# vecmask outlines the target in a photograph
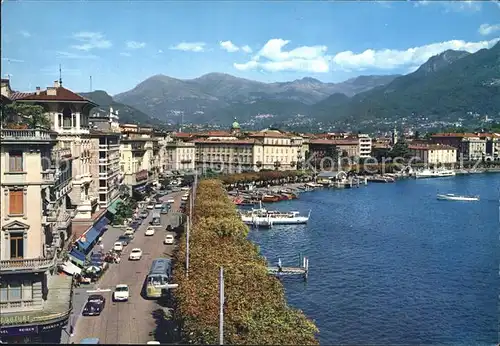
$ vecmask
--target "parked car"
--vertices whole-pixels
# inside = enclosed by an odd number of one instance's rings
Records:
[[[174,244],[175,240],[173,235],[167,234],[169,235],[166,235],[164,240],[164,244],[169,245],[170,245]]]
[[[119,241],[114,243],[113,248],[114,251],[118,251],[119,252],[123,250],[123,246],[122,242]]]
[[[122,235],[118,237],[117,241],[121,242],[124,248],[126,246],[130,243],[131,238],[125,235]]]
[[[152,227],[148,227],[146,231],[145,232],[145,236],[153,236],[155,233],[155,229]]]
[[[113,300],[116,301],[128,301],[129,297],[129,290],[128,285],[124,284],[118,284],[117,286],[116,284],[115,290],[113,293]]]
[[[135,233],[133,229],[129,230],[128,230],[124,232],[123,236],[125,236],[129,238],[130,240],[134,239],[135,235]]]
[[[129,260],[140,260],[142,256],[142,250],[139,248],[133,248],[129,256]]]
[[[148,211],[144,210],[145,211],[141,211],[139,215],[140,217],[144,219],[148,217],[149,213]]]
[[[105,298],[101,295],[93,295],[89,296],[82,313],[83,316],[96,316],[100,315],[104,308],[105,304]]]
[[[146,208],[146,209],[150,210],[154,209],[154,203],[151,203],[147,205]]]
[[[190,187],[189,186],[185,186],[180,189],[182,191],[189,191],[190,189]]]
[[[173,199],[169,199],[165,202],[171,204],[175,203],[175,200]]]
[[[163,208],[163,205],[160,203],[158,203],[154,205],[154,209],[155,209],[159,210]]]

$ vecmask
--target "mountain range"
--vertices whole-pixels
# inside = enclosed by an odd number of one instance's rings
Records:
[[[330,123],[334,122],[392,120],[405,117],[423,116],[436,120],[461,117],[469,112],[497,115],[500,110],[500,43],[489,49],[484,49],[472,54],[466,52],[449,50],[432,57],[414,72],[406,75],[361,76],[339,83],[324,83],[316,79],[308,77],[289,82],[265,83],[236,77],[221,73],[210,73],[194,79],[184,80],[161,75],[152,76],[130,90],[112,97],[102,91],[81,94],[105,108],[109,106],[120,110],[120,120],[151,124],[188,122],[229,124],[235,117],[242,123],[273,123],[299,121]]]

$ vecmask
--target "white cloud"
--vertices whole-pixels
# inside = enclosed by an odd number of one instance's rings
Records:
[[[241,64],[235,63],[234,67],[239,70],[260,69],[273,72],[282,71],[300,71],[318,73],[329,71],[329,56],[326,55],[327,46],[302,46],[289,51],[282,50],[291,41],[280,39],[271,39],[260,50],[249,62]]]
[[[202,42],[182,42],[178,44],[169,48],[172,50],[189,51],[194,52],[203,52],[205,49],[206,43]]]
[[[479,1],[465,0],[446,1],[432,0],[423,0],[421,1],[414,1],[414,6],[417,7],[432,5],[438,5],[443,7],[445,12],[476,12],[482,10],[482,5]]]
[[[57,54],[59,58],[74,59],[96,59],[99,57],[98,56],[91,54],[79,54],[70,52],[60,51],[59,51],[55,53]]]
[[[220,48],[226,50],[226,51],[231,53],[234,52],[239,51],[240,48],[230,41],[221,41],[220,43],[219,41]]]
[[[327,47],[323,45],[298,47],[288,51],[283,48],[290,42],[282,39],[270,39],[251,60],[245,63],[235,63],[234,67],[239,70],[248,70],[259,69],[272,72],[285,71],[296,71],[314,73],[324,73],[329,72],[331,68],[349,71],[359,71],[370,69],[392,70],[397,69],[414,69],[424,63],[431,57],[450,49],[466,51],[472,53],[484,48],[491,48],[499,39],[488,40],[490,41],[468,42],[460,40],[453,40],[415,47],[404,50],[386,49],[379,50],[369,49],[359,53],[355,53],[351,51],[345,51],[332,55],[327,55]]]
[[[342,68],[355,69],[363,68],[386,69],[393,69],[419,65],[423,64],[431,57],[450,49],[466,51],[472,53],[484,48],[491,48],[499,39],[495,39],[490,41],[468,42],[460,40],[454,40],[442,42],[411,48],[404,50],[394,50],[390,49],[378,50],[369,49],[357,54],[350,51],[346,51],[338,53],[332,58],[332,62]]]
[[[488,24],[484,23],[486,24],[482,24],[479,28],[478,31],[480,34],[485,36],[490,35],[498,31],[500,31],[500,24],[496,24],[492,25]]]
[[[79,50],[88,51],[94,49],[104,49],[112,47],[112,43],[104,37],[101,33],[95,32],[81,32],[75,33],[72,37],[76,40],[80,42],[80,44],[72,45],[71,48]]]
[[[122,56],[129,57],[132,55],[130,53],[126,52],[121,52],[120,55]]]
[[[126,44],[127,48],[130,49],[140,49],[145,47],[147,43],[143,42],[131,41],[127,41]]]
[[[252,53],[252,48],[250,46],[246,45],[245,45],[241,47],[241,50],[246,53]]]
[[[20,30],[20,34],[25,38],[27,38],[31,37],[31,35],[28,31],[22,30],[21,32]]]

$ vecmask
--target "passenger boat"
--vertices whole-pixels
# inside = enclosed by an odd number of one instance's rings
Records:
[[[422,178],[429,178],[448,177],[455,176],[456,174],[454,170],[444,169],[437,170],[435,169],[432,170],[428,169],[423,169],[425,170],[418,171],[414,174],[417,179]]]
[[[249,225],[260,224],[264,224],[267,222],[271,222],[271,225],[288,224],[306,224],[310,217],[310,211],[308,216],[300,216],[300,213],[296,211],[285,212],[275,211],[269,211],[265,209],[260,204],[260,208],[256,209],[252,209],[251,211],[241,213],[241,218],[244,223]]]
[[[438,194],[437,197],[438,200],[442,200],[461,201],[479,201],[479,196],[467,196],[451,194]]]

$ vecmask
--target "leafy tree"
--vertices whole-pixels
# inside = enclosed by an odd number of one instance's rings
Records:
[[[258,247],[246,238],[248,229],[242,222],[233,203],[230,202],[220,180],[201,180],[197,190],[194,208],[193,225],[190,235],[190,274],[188,280],[185,275],[185,263],[186,257],[185,234],[182,235],[178,250],[175,254],[174,280],[179,286],[173,293],[177,308],[174,317],[181,323],[184,342],[202,344],[218,344],[218,316],[219,312],[218,277],[219,267],[224,267],[225,293],[225,320],[224,337],[227,344],[257,344],[261,345],[294,344],[319,344],[314,335],[319,331],[313,322],[307,319],[301,311],[288,307],[282,285],[277,279],[268,275],[266,260],[258,253]],[[273,179],[286,176],[282,171],[268,171],[264,173],[239,174],[225,177],[234,181],[242,181],[246,179]],[[299,175],[289,172],[287,178]]]
[[[42,106],[23,103],[14,103],[4,106],[2,113],[2,117],[1,121],[3,126],[8,127],[15,124],[20,123],[26,124],[29,128],[34,129],[38,128],[49,129],[51,124],[49,119],[45,114],[44,108]]]
[[[401,158],[405,158],[409,157],[410,153],[407,142],[403,139],[401,139],[395,144],[390,152],[389,151],[389,156],[394,159],[395,158],[399,157]]]

